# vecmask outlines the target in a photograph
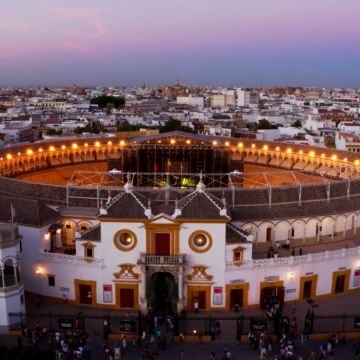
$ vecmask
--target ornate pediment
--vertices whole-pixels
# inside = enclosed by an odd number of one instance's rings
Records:
[[[164,224],[164,225],[168,224],[172,224],[176,223],[172,217],[166,214],[162,213],[155,216],[151,219],[151,224]]]
[[[197,281],[202,282],[208,282],[212,280],[214,276],[207,273],[207,269],[208,267],[204,265],[196,265],[191,267],[193,269],[192,273],[187,275],[187,279],[190,281],[197,282]]]
[[[112,281],[123,282],[129,282],[140,281],[140,274],[135,272],[134,272],[133,268],[137,265],[126,263],[128,264],[120,264],[119,267],[119,271],[114,273],[113,272],[114,280]]]

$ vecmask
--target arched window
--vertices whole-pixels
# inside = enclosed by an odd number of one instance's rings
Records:
[[[266,229],[266,241],[268,241],[268,242],[272,241],[272,228],[273,227],[269,226]]]
[[[3,272],[4,276],[4,283],[5,287],[7,287],[12,286],[16,284],[16,281],[15,266],[12,259],[7,259],[4,264],[4,268]]]

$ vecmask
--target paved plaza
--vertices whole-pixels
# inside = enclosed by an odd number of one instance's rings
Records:
[[[259,350],[255,350],[248,344],[237,341],[234,326],[235,322],[231,318],[235,319],[241,315],[258,317],[263,315],[260,309],[248,309],[241,313],[211,313],[188,314],[187,332],[191,333],[192,329],[198,329],[202,331],[201,326],[205,323],[202,319],[211,315],[214,319],[218,318],[222,329],[221,333],[216,340],[209,343],[196,342],[192,343],[174,343],[169,334],[165,349],[159,349],[157,343],[151,344],[151,351],[156,359],[179,359],[179,352],[183,352],[183,359],[210,359],[211,352],[216,353],[216,359],[222,359],[225,348],[229,350],[233,359],[259,359]],[[360,301],[360,292],[355,292],[350,294],[337,296],[333,298],[312,303],[303,302],[295,305],[285,305],[283,313],[292,316],[296,316],[298,320],[299,333],[302,331],[306,312],[311,308],[315,313],[315,320],[314,333],[320,333],[353,332],[353,317],[347,319],[343,314],[356,316],[358,312],[358,305]],[[41,326],[48,326],[49,313],[65,317],[80,314],[94,319],[87,319],[85,323],[85,331],[89,333],[90,359],[104,359],[104,340],[102,330],[102,317],[111,316],[119,316],[119,312],[96,309],[52,302],[42,302],[40,307],[35,307],[31,300],[27,305],[28,313],[33,315],[27,321],[26,325],[31,328],[37,323]],[[300,341],[300,335],[294,340],[297,355],[309,355],[313,351],[318,354],[321,342],[317,341],[311,341],[305,344]],[[335,359],[354,359],[353,348],[353,340],[348,339],[345,343],[335,349]],[[125,354],[125,359],[131,360],[146,359],[143,349],[139,349],[129,341]],[[19,341],[16,336],[1,335],[0,344],[8,347],[17,346]],[[277,352],[278,345],[276,342],[268,359],[274,359]],[[23,347],[32,346],[26,336],[22,341]],[[111,345],[113,349],[120,346],[119,341],[112,341]],[[43,351],[46,349],[46,344],[40,343],[38,348]],[[52,325],[55,327],[57,323],[54,318]],[[243,334],[248,330],[243,328]],[[329,317],[324,320],[323,316]],[[267,330],[271,331],[271,327]]]
[[[180,344],[176,343],[169,343],[165,350],[158,350],[157,346],[153,346],[152,350],[155,359],[164,360],[170,359],[175,360],[180,359],[179,353],[183,351],[183,360],[206,360],[210,359],[210,354],[214,352],[217,360],[223,359],[224,349],[228,349],[231,354],[231,359],[236,360],[246,360],[259,359],[259,350],[252,349],[249,345],[238,342],[213,342],[211,343],[184,343]],[[305,357],[315,353],[316,355],[315,359],[319,359],[319,351],[321,344],[320,342],[312,342],[305,344],[301,344],[300,341],[296,341],[296,359],[300,356]],[[91,337],[89,341],[90,353],[89,359],[93,360],[102,359],[107,359],[103,350],[103,341],[101,337]],[[328,359],[340,359],[345,360],[356,359],[354,354],[352,341],[347,341],[345,344],[335,348],[334,355]],[[124,356],[123,360],[138,360],[147,359],[143,350],[128,348]],[[1,345],[5,345],[8,347],[17,347],[16,337],[0,336]],[[273,351],[268,355],[267,360],[276,359],[278,353],[276,345]],[[43,351],[47,346],[40,347]],[[24,346],[27,345],[25,340]],[[117,344],[113,344],[115,348]]]

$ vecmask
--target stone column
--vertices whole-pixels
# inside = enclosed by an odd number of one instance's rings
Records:
[[[178,299],[177,310],[179,314],[183,309],[184,307],[184,303],[183,286],[183,268],[184,267],[180,266],[178,272]]]
[[[307,224],[304,224],[303,232],[303,236],[302,243],[305,244],[306,242],[306,228]]]
[[[2,285],[1,283],[3,289],[4,287],[5,289],[5,285],[4,272],[4,268],[3,265],[0,269],[2,278]],[[359,248],[360,250],[360,247]]]
[[[352,222],[353,228],[353,234],[356,234],[357,230],[357,218],[355,217],[354,216],[352,220],[353,224]]]
[[[140,308],[142,313],[146,313],[147,311],[147,305],[146,288],[147,284],[146,283],[146,275],[147,277],[146,271],[146,267],[147,266],[143,265],[139,268],[141,269],[141,273],[140,292]]]
[[[15,286],[18,282],[17,273],[17,265],[14,265],[13,267],[15,282]]]

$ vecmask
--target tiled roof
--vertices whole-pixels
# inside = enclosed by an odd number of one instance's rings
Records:
[[[237,228],[233,225],[229,223],[226,226],[226,243],[229,244],[233,244],[246,242],[246,237],[242,230]]]
[[[219,214],[223,206],[220,200],[211,195],[204,192],[196,191],[182,198],[178,203],[178,208],[181,209],[181,215],[177,218],[188,219],[223,219],[225,220],[229,218]]]
[[[112,200],[110,204],[107,208],[107,215],[101,215],[100,218],[122,218],[143,219],[147,218],[144,212],[146,208],[145,204],[140,199],[142,196],[131,191],[132,192],[123,192],[118,195],[114,198]]]
[[[101,241],[101,224],[99,224],[89,229],[82,233],[81,238],[81,239],[86,240],[97,241]]]
[[[50,208],[43,203],[38,200],[32,200],[30,199],[0,196],[0,221],[11,221],[11,204],[15,211],[14,222],[24,225],[37,226],[43,226],[58,220],[59,216],[58,212]]]

